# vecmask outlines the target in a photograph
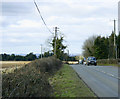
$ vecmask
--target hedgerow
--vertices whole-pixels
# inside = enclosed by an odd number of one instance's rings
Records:
[[[120,63],[120,59],[101,59],[96,61],[98,62],[96,63],[101,64],[116,64]]]
[[[14,72],[10,73],[3,73],[2,79],[3,77],[2,84],[2,94],[3,98],[8,97],[51,97],[53,92],[53,89],[49,83],[48,79],[51,75],[51,74],[53,75],[56,71],[60,69],[62,65],[62,62],[59,60],[53,57],[49,57],[49,58],[40,59],[33,61],[30,63],[19,69],[15,69]]]

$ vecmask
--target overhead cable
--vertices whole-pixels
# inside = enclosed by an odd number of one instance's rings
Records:
[[[50,29],[48,27],[43,17],[42,16],[42,15],[38,6],[36,2],[35,1],[35,0],[34,1],[34,3],[40,16],[44,24],[50,33],[52,33]]]

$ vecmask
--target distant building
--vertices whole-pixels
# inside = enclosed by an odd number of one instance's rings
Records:
[[[120,34],[120,0],[118,3],[118,30]]]

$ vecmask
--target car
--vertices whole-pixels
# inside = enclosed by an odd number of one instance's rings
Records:
[[[79,64],[83,64],[83,60],[79,60]]]
[[[83,64],[86,65],[88,63],[84,61]]]
[[[94,57],[88,57],[87,59],[87,63],[85,63],[89,66],[90,65],[95,65],[96,67],[97,63],[96,58]]]
[[[87,64],[86,59],[85,57],[83,60],[83,65],[86,65]]]

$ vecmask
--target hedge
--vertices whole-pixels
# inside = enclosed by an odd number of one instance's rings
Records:
[[[53,57],[49,57],[49,58],[40,59],[33,61],[30,63],[26,65],[22,68],[14,70],[14,72],[10,73],[3,73],[2,79],[3,77],[2,84],[2,94],[3,98],[10,97],[51,97],[53,92],[53,89],[49,83],[48,79],[52,73],[52,76],[56,71],[60,69],[62,65],[62,62],[59,60]]]
[[[120,63],[120,59],[101,59],[96,61],[98,62],[96,63],[101,64],[116,64]]]

